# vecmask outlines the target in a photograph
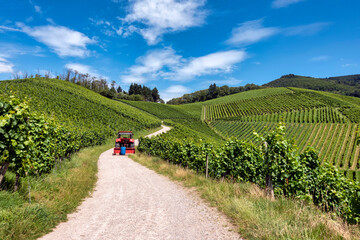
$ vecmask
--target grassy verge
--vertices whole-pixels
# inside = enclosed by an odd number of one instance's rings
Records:
[[[15,180],[15,176],[9,170],[5,176],[5,180],[3,186],[9,190],[0,191],[0,240],[14,239],[18,240],[25,239],[35,239],[47,233],[59,223],[66,220],[67,214],[73,212],[81,203],[84,198],[90,195],[92,190],[96,183],[97,163],[100,154],[114,146],[114,138],[110,138],[104,145],[86,148],[73,155],[70,160],[67,160],[56,166],[50,174],[38,177],[21,178],[21,185],[19,191],[15,193],[10,190]],[[160,128],[135,132],[137,138],[161,129]],[[29,198],[29,185],[30,187],[30,201]]]
[[[134,138],[137,139],[139,138],[147,135],[153,133],[162,129],[162,126],[159,126],[159,127],[149,130],[144,130],[138,131],[134,133]]]
[[[233,183],[225,181],[219,181],[207,179],[203,176],[175,165],[170,164],[165,161],[155,157],[149,157],[141,154],[137,154],[132,156],[134,160],[147,167],[154,170],[159,173],[167,176],[173,180],[182,182],[185,187],[195,187],[202,197],[230,217],[238,229],[241,236],[247,239],[360,239],[360,226],[355,226],[347,225],[339,218],[330,214],[322,212],[314,206],[289,199],[281,198],[271,201],[264,197],[263,191],[255,185],[248,183]]]

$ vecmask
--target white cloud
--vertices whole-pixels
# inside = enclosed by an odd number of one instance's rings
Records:
[[[294,4],[305,0],[274,0],[272,3],[272,7],[275,8],[279,8],[288,7],[289,5]]]
[[[264,27],[262,19],[258,20],[250,21],[240,24],[240,26],[233,29],[231,37],[225,42],[230,45],[241,46],[252,44],[275,35],[281,34],[287,36],[294,36],[298,35],[303,36],[310,36],[315,34],[319,32],[332,23],[328,22],[318,22],[305,25],[284,28],[278,27]]]
[[[174,85],[172,86],[171,86],[164,91],[160,92],[160,95],[165,102],[173,98],[176,98],[181,96],[189,92],[190,90],[190,89],[182,85]]]
[[[34,5],[34,8],[36,12],[41,14],[42,13],[41,8],[40,6]]]
[[[152,80],[157,77],[161,75],[167,75],[161,70],[165,67],[172,68],[172,66],[179,64],[181,57],[182,56],[176,55],[175,51],[171,48],[165,48],[165,49],[149,51],[146,55],[138,58],[137,61],[138,64],[131,67],[126,75],[121,76],[122,81],[129,84],[132,83],[137,83],[141,84],[146,82],[148,80]]]
[[[69,63],[65,65],[65,68],[73,70],[78,72],[82,74],[90,74],[92,76],[96,77],[100,77],[96,70],[92,69],[92,67],[88,65],[85,65],[77,63]]]
[[[0,56],[0,73],[10,73],[14,72],[13,68],[14,66],[13,64],[9,62],[4,58],[1,58]]]
[[[29,0],[29,2],[34,8],[35,12],[39,13],[40,15],[42,12],[41,7],[37,5],[31,0]]]
[[[161,41],[162,35],[169,32],[181,31],[191,27],[203,25],[206,14],[206,12],[200,8],[205,4],[205,0],[184,0],[180,1],[178,0],[134,0],[132,4],[129,8],[129,12],[125,17],[119,19],[127,26],[124,32],[125,33],[129,31],[128,35],[133,32],[137,32],[142,35],[149,45],[153,45]]]
[[[46,18],[46,21],[53,25],[56,25],[55,21],[51,18]]]
[[[348,67],[355,67],[358,65],[356,64],[352,64],[349,63],[341,65],[341,67],[345,68]]]
[[[279,28],[273,27],[263,27],[262,24],[263,20],[258,20],[250,21],[242,23],[239,27],[233,29],[232,32],[232,36],[226,42],[231,45],[245,45],[255,43],[278,33],[279,32]]]
[[[21,31],[21,30],[16,28],[4,26],[0,26],[0,32],[5,31]]]
[[[38,56],[43,57],[43,50],[38,46],[34,46],[30,47],[17,44],[10,43],[0,42],[0,57],[7,58],[12,58],[17,56],[28,55]]]
[[[190,60],[187,64],[178,68],[175,73],[175,80],[187,80],[197,76],[205,75],[214,74],[225,72],[230,72],[235,64],[239,63],[245,60],[246,56],[245,51],[237,50],[231,50],[227,51],[223,51],[210,54]]]
[[[102,20],[96,20],[92,18],[89,18],[89,19],[94,25],[98,26],[105,25],[110,26],[111,24],[109,21],[101,19]]]
[[[241,62],[246,58],[246,54],[244,51],[234,50],[218,52],[199,57],[197,58],[185,59],[181,56],[176,54],[172,47],[159,50],[154,50],[149,52],[144,56],[137,58],[137,64],[129,68],[126,74],[122,75],[121,78],[122,82],[129,84],[134,82],[142,84],[152,80],[161,79],[159,78],[179,81],[187,81],[199,76],[213,74],[226,73],[231,71],[235,64]]]
[[[305,36],[310,36],[315,34],[319,32],[332,23],[326,22],[316,22],[318,23],[306,24],[308,25],[303,25],[292,27],[284,28],[283,33],[288,36],[300,35]]]
[[[135,83],[139,84],[143,84],[147,82],[148,79],[147,79],[141,75],[125,75],[121,76],[121,79],[123,83],[128,84]]]
[[[18,22],[18,26],[21,31],[27,34],[35,39],[51,48],[55,53],[62,57],[66,56],[83,57],[89,55],[89,51],[86,49],[87,44],[93,44],[97,42],[93,39],[91,39],[82,33],[62,26],[55,26],[51,25],[34,27],[29,27]]]
[[[330,59],[330,57],[325,55],[323,56],[317,56],[310,59],[309,61],[314,62],[326,61]]]

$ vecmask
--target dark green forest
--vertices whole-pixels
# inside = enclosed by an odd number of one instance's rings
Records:
[[[181,97],[177,98],[174,98],[168,101],[167,104],[171,104],[175,105],[184,104],[188,103],[201,102],[217,98],[246,91],[251,90],[262,88],[262,87],[255,84],[247,84],[244,86],[234,87],[230,87],[226,85],[219,87],[218,87],[215,83],[210,85],[208,89],[200,90],[189,94],[185,94]]]
[[[334,77],[324,78],[316,78],[296,75],[292,74],[288,74],[281,77],[280,78],[263,85],[263,86],[268,87],[293,87],[309,89],[330,92],[349,96],[360,97],[360,74]]]

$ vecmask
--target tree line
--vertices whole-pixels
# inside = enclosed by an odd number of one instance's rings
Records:
[[[304,76],[301,76],[293,74],[288,74],[280,77],[280,78],[263,85],[269,87],[295,87],[315,90],[322,91],[330,92],[344,95],[356,97],[360,97],[360,74],[343,76],[324,78],[316,78]]]
[[[135,83],[131,84],[128,91],[126,91],[119,85],[114,81],[108,82],[105,77],[97,76],[93,76],[87,73],[86,74],[80,73],[78,71],[70,69],[66,69],[62,74],[52,74],[50,71],[46,72],[42,75],[40,73],[34,74],[28,74],[27,72],[21,73],[17,73],[13,74],[12,78],[15,79],[40,78],[50,79],[52,78],[67,81],[84,87],[111,99],[121,99],[137,101],[147,101],[165,103],[160,97],[158,90],[156,87],[152,89],[144,85],[140,85]]]
[[[200,102],[217,98],[246,91],[251,90],[257,89],[264,88],[264,87],[256,85],[257,84],[247,84],[244,86],[234,87],[230,87],[226,85],[219,87],[218,87],[215,83],[210,85],[208,89],[202,90],[197,91],[189,94],[185,94],[181,97],[177,98],[174,98],[168,101],[167,104],[171,104],[176,105],[189,103]]]

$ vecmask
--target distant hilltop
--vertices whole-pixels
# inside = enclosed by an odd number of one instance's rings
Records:
[[[210,85],[208,89],[200,90],[189,94],[185,94],[181,97],[171,99],[166,103],[175,105],[198,102],[202,102],[213,99],[246,91],[271,87],[293,87],[309,89],[334,93],[356,97],[360,97],[360,74],[325,78],[315,78],[307,76],[303,76],[292,74],[288,74],[282,76],[279,78],[261,86],[254,84],[247,84],[244,86],[235,87],[221,86],[216,86],[215,83]]]
[[[280,78],[263,85],[263,86],[268,87],[293,87],[309,89],[329,92],[356,97],[360,97],[360,74],[333,77],[325,78],[315,78],[306,76],[302,76],[291,74],[287,74],[289,75],[284,75],[280,77]]]

